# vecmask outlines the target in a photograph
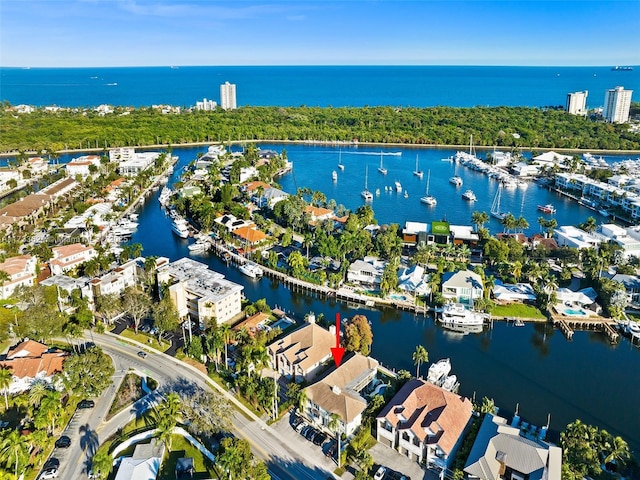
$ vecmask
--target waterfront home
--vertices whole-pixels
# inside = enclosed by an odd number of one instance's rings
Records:
[[[555,239],[546,237],[545,235],[538,234],[534,234],[529,240],[531,247],[536,248],[539,244],[546,248],[550,250],[554,250],[558,248],[558,245]]]
[[[119,464],[117,472],[115,476],[115,480],[154,480],[158,477],[165,452],[165,443],[154,437],[149,444],[136,444],[132,457],[123,456]]]
[[[231,233],[240,228],[252,228],[256,227],[255,223],[250,220],[239,219],[232,214],[226,214],[222,216],[215,219],[214,222],[224,229]]]
[[[567,163],[573,159],[573,155],[565,155],[558,153],[554,151],[547,151],[532,158],[532,162],[537,164],[543,166],[551,167],[556,165],[561,168],[568,168]]]
[[[96,172],[100,165],[100,157],[96,155],[85,155],[72,159],[65,167],[67,177],[75,178],[80,177],[84,179],[88,177],[92,174],[92,166],[94,167]]]
[[[431,290],[429,284],[429,275],[425,273],[424,267],[417,265],[412,265],[414,266],[400,268],[398,272],[398,289],[417,295],[428,295]]]
[[[465,244],[473,247],[478,245],[479,241],[479,234],[475,231],[475,227],[471,226],[449,225],[450,232],[452,244],[459,245]]]
[[[69,230],[76,229],[88,230],[93,225],[102,228],[110,224],[110,220],[108,220],[112,213],[112,204],[109,202],[104,202],[93,205],[85,210],[82,214],[73,217],[66,222],[62,227]]]
[[[624,257],[628,258],[629,256],[640,257],[640,226],[634,226],[625,228],[612,224],[602,224],[600,228],[599,232],[608,240],[620,246]]]
[[[339,420],[338,432],[344,433],[347,437],[351,436],[361,423],[362,415],[368,403],[361,393],[376,377],[378,362],[374,359],[356,353],[342,361],[340,366],[331,370],[330,373],[308,387],[304,389],[305,404],[302,410],[304,416],[313,424],[321,428],[329,430],[332,414],[336,414]]]
[[[243,183],[249,180],[259,177],[259,173],[257,169],[253,166],[249,166],[247,167],[242,167],[240,168],[239,177],[239,183]]]
[[[37,258],[30,255],[22,255],[6,258],[0,265],[0,270],[6,273],[9,278],[0,284],[0,298],[7,298],[13,295],[16,289],[21,286],[29,287],[35,284],[36,274]]]
[[[314,380],[322,364],[331,358],[331,348],[335,346],[335,332],[331,332],[314,323],[309,323],[289,334],[276,340],[267,347],[271,358],[271,364],[273,369],[286,378],[298,382]]]
[[[37,381],[45,382],[52,386],[54,375],[61,373],[63,369],[63,364],[68,355],[66,352],[56,349],[49,349],[49,347],[33,340],[26,339],[14,347],[10,348],[4,359],[0,360],[0,368],[7,368],[11,370],[12,376],[11,383],[8,388],[9,393],[19,393],[30,389],[32,384]]]
[[[624,287],[630,307],[636,309],[640,308],[640,278],[635,275],[616,274],[610,279],[612,280],[621,283]]]
[[[377,417],[376,440],[381,443],[394,449],[416,462],[449,467],[463,439],[463,435],[472,417],[473,407],[469,399],[457,395],[421,379],[412,379],[404,385],[386,405]]]
[[[79,243],[72,244],[52,248],[52,258],[49,262],[49,267],[53,275],[64,273],[73,270],[85,262],[97,256],[97,253],[93,246],[86,246]]]
[[[579,228],[572,226],[561,226],[553,231],[558,246],[563,246],[580,249],[590,248],[592,247],[597,248],[603,240],[601,236],[594,233],[589,233]]]
[[[78,182],[71,178],[63,178],[45,187],[38,193],[50,196],[50,202],[54,203],[60,198],[65,196],[70,193],[79,186]]]
[[[496,280],[492,290],[493,298],[498,302],[503,303],[526,302],[532,302],[536,300],[536,296],[533,289],[532,285],[528,283],[506,284],[502,283],[500,280]]]
[[[183,258],[176,261],[158,266],[157,271],[157,285],[169,284],[169,295],[181,318],[189,318],[199,322],[201,329],[205,329],[210,321],[216,321],[218,325],[237,319],[243,309],[241,305],[243,286],[225,279],[223,274],[210,270],[207,265],[189,258]]]
[[[40,175],[46,173],[48,170],[48,161],[41,157],[32,157],[27,160],[27,166],[33,175]]]
[[[254,246],[270,238],[267,234],[258,229],[254,226],[243,226],[236,229],[232,232],[233,236],[245,246]]]
[[[31,194],[7,206],[0,209],[0,228],[11,231],[33,221],[33,220],[39,216],[50,203],[51,196],[38,193]]]
[[[14,180],[14,181],[18,182],[22,180],[22,176],[19,170],[15,169],[11,169],[1,168],[0,171],[0,187],[2,190],[11,188],[7,184],[10,180]]]
[[[519,162],[511,167],[510,171],[512,175],[519,177],[537,177],[540,173],[540,165],[529,163],[523,162]]]
[[[304,213],[310,216],[309,225],[313,226],[319,221],[329,220],[334,218],[334,214],[333,210],[325,208],[317,207],[311,205],[307,205],[304,209]]]
[[[109,151],[109,161],[118,163],[122,162],[126,162],[135,158],[135,148],[131,147],[119,147],[115,148],[111,148]]]
[[[469,304],[474,300],[483,297],[483,286],[482,277],[471,270],[462,270],[455,272],[448,272],[443,274],[441,287],[442,295],[445,299],[458,303]]]
[[[269,314],[261,312],[255,314],[248,317],[240,322],[236,324],[232,327],[233,331],[238,332],[245,330],[252,336],[259,330],[264,329],[267,321],[271,318]]]
[[[134,154],[133,158],[119,162],[118,169],[119,174],[128,177],[132,177],[136,176],[154,164],[161,154],[158,152],[139,152]]]
[[[268,208],[273,209],[276,204],[281,201],[286,199],[290,195],[283,191],[273,187],[268,187],[263,193],[261,198],[259,198],[259,202],[261,202],[257,205],[261,208],[268,205]]]
[[[367,256],[362,260],[359,259],[354,261],[349,267],[347,273],[347,281],[353,283],[364,285],[376,285],[380,284],[387,262],[381,260],[376,257]]]
[[[518,480],[531,479],[561,480],[562,450],[558,447],[540,440],[526,438],[520,435],[521,429],[507,424],[506,419],[487,413],[484,418],[464,468],[467,479],[474,480],[485,480],[508,479]]]
[[[451,243],[461,244],[463,243],[473,245],[479,241],[479,237],[472,227],[451,225],[445,221],[434,221],[430,223],[417,222],[407,221],[402,231],[402,238],[404,246],[418,246],[428,244],[434,244],[443,245]]]

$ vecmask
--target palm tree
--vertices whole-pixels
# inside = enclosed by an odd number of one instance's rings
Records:
[[[340,429],[341,431],[342,422],[340,417],[337,413],[332,413],[329,420],[328,424],[328,428],[333,432],[335,437],[337,441],[337,460],[338,468],[342,467],[341,466],[341,434]]]
[[[4,436],[0,445],[0,457],[4,458],[5,462],[8,467],[14,466],[14,473],[16,480],[18,477],[18,472],[23,471],[26,466],[29,459],[30,442],[27,436],[21,434],[20,431],[14,429]]]
[[[428,353],[422,345],[418,345],[413,353],[412,358],[417,367],[416,373],[416,377],[419,378],[419,371],[421,363],[425,363],[428,362]]]
[[[106,449],[102,449],[98,450],[91,460],[92,471],[100,478],[106,478],[108,477],[113,465],[113,459]]]
[[[13,376],[10,368],[6,367],[2,367],[0,370],[0,389],[4,390],[5,402],[5,406],[8,411],[8,391],[10,386],[12,382]]]
[[[605,458],[603,462],[605,466],[614,460],[617,464],[624,464],[631,458],[631,454],[628,445],[625,440],[618,436],[613,436],[604,431],[601,433],[607,438],[602,446],[604,451],[609,451],[609,454]]]
[[[218,327],[220,332],[221,337],[224,343],[224,348],[225,368],[228,368],[228,344],[235,338],[235,333],[228,324],[223,324]]]
[[[173,392],[166,397],[166,401],[157,407],[155,416],[156,428],[157,430],[155,436],[167,446],[168,450],[171,450],[173,431],[177,423],[178,417],[180,410],[181,399],[177,393]]]
[[[49,391],[47,384],[43,381],[34,381],[31,385],[28,395],[30,405],[37,409],[39,407],[42,400],[47,394]]]
[[[476,225],[477,229],[478,230],[484,227],[484,225],[490,220],[489,216],[486,212],[474,211],[471,218],[472,219],[472,223]]]

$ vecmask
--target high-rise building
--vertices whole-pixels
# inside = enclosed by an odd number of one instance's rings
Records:
[[[588,91],[580,91],[580,92],[567,93],[566,108],[567,112],[573,115],[580,115],[584,116],[587,114],[586,101],[588,95]]]
[[[225,110],[232,110],[237,108],[236,103],[236,84],[230,84],[228,81],[220,86],[220,100],[221,107]]]
[[[215,101],[204,98],[203,101],[197,101],[196,104],[196,110],[200,110],[209,111],[215,110],[217,106],[217,104]]]
[[[603,117],[608,121],[612,123],[626,123],[629,119],[630,106],[631,102],[632,90],[626,90],[621,86],[617,86],[613,89],[606,90],[603,113]]]

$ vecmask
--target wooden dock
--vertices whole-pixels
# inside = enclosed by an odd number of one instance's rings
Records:
[[[604,333],[612,344],[618,342],[620,336],[615,327],[616,321],[600,317],[578,318],[555,315],[551,316],[554,326],[562,331],[569,341],[572,339],[573,335],[576,330],[585,331],[599,331]]]

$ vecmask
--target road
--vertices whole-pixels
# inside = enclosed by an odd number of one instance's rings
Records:
[[[121,380],[129,369],[133,368],[158,380],[161,389],[168,387],[175,389],[191,388],[194,384],[205,389],[215,388],[234,404],[239,405],[234,397],[209,380],[205,375],[167,355],[151,353],[144,359],[137,356],[139,348],[129,345],[110,335],[94,334],[92,341],[103,348],[113,359],[116,371],[113,385],[96,400],[95,408],[77,411],[64,433],[72,439],[72,446],[67,449],[56,449],[52,455],[60,460],[60,480],[86,479],[91,457],[101,443],[149,406],[149,399],[121,412],[108,421],[104,420]],[[232,421],[236,436],[249,440],[255,455],[264,460],[273,479],[324,480],[332,475],[333,464],[322,455],[301,441],[297,444],[285,443],[280,435],[250,412],[245,411],[245,415],[237,413]]]

